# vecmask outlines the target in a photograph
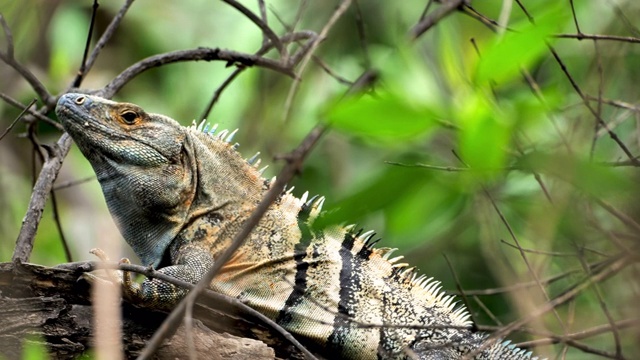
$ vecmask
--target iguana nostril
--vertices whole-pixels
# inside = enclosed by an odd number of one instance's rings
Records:
[[[78,105],[82,105],[85,101],[86,97],[84,96],[79,96],[75,99],[75,103]]]

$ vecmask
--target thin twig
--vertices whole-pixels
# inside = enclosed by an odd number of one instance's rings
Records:
[[[495,200],[488,190],[483,187],[483,191],[495,210],[501,221],[505,226],[512,239],[517,247],[522,258],[530,274],[534,279],[540,290],[547,301],[550,301],[550,297],[537,272],[533,268],[526,253],[521,246],[519,240],[508,221],[498,206]],[[562,328],[566,330],[566,324],[564,324],[560,316],[556,310],[552,308],[552,311],[556,319]]]
[[[129,8],[132,4],[134,0],[126,0],[125,2],[116,15],[109,24],[100,38],[97,42],[89,58],[84,65],[85,73],[91,69],[102,49],[112,37],[122,21],[125,15]]]
[[[330,76],[336,80],[339,83],[343,85],[349,86],[353,85],[353,82],[348,80],[345,78],[335,73],[323,60],[318,57],[314,55],[312,58],[315,63]]]
[[[279,38],[267,24],[266,22],[261,19],[243,5],[234,0],[221,0],[224,2],[233,7],[239,11],[260,28],[264,35],[272,42],[275,47],[279,52],[282,59],[287,59],[286,50]]]
[[[632,318],[630,319],[625,319],[617,321],[612,324],[612,323],[595,326],[581,331],[559,336],[551,334],[546,334],[547,338],[543,339],[528,341],[524,344],[531,346],[538,346],[565,342],[569,340],[581,340],[609,333],[613,328],[622,329],[633,327],[640,327],[640,318]]]
[[[266,8],[264,0],[257,0],[258,5],[260,13],[260,18],[261,16],[262,22],[266,25],[268,25],[268,20]],[[263,36],[262,47],[266,46],[269,41],[269,39],[267,35],[263,32]]]
[[[487,27],[490,31],[497,33],[503,33],[507,31],[512,31],[512,29],[502,25],[497,21],[492,19],[476,10],[476,9],[469,5],[461,7],[461,12],[466,15],[471,17]]]
[[[580,293],[595,282],[600,282],[619,272],[634,260],[627,256],[623,256],[612,262],[606,267],[602,269],[598,272],[588,277],[583,281],[561,295],[548,302],[541,307],[533,311],[525,317],[517,321],[513,322],[497,331],[493,334],[480,346],[472,351],[463,358],[467,360],[471,359],[479,353],[491,346],[497,341],[515,330],[520,328],[539,317],[576,297]]]
[[[26,109],[29,114],[30,115],[38,120],[42,121],[56,128],[61,131],[63,130],[62,126],[58,123],[47,117],[43,115],[44,110],[42,111],[38,110],[34,110],[9,96],[1,92],[0,93],[0,98],[9,104],[17,108],[22,109]],[[49,109],[47,107],[42,109]]]
[[[521,0],[515,0],[518,5],[523,12],[527,18],[529,22],[533,23],[533,18],[526,9],[521,2]]]
[[[44,104],[48,105],[55,104],[56,98],[50,94],[45,87],[35,75],[28,69],[18,62],[16,60],[13,56],[13,47],[10,47],[6,53],[0,52],[0,59],[6,64],[12,67],[16,71],[25,79],[40,98]],[[0,17],[7,39],[12,39],[10,30],[4,21],[4,18]],[[13,40],[11,40],[11,45],[13,45]]]
[[[597,113],[591,106],[588,98],[584,94],[569,72],[566,66],[553,47],[549,44],[547,44],[548,49],[550,50],[554,58],[576,92],[580,97],[587,108],[597,120],[602,127],[606,129],[610,137],[613,141],[617,143],[620,148],[627,156],[630,160],[640,164],[640,163],[632,154],[626,146],[620,139],[615,132],[612,131],[607,124]]]
[[[97,177],[98,176],[94,175],[82,179],[70,181],[68,181],[58,184],[57,185],[53,187],[53,191],[56,191],[64,189],[84,183],[91,181],[96,179]]]
[[[599,101],[605,104],[624,109],[629,110],[635,112],[640,112],[640,105],[638,105],[626,102],[619,100],[606,99],[606,98],[599,99],[598,97],[590,96],[592,95],[585,94],[585,95],[588,100],[595,101]]]
[[[581,34],[581,29],[580,31],[579,23],[577,18],[575,9],[574,2],[573,0],[570,0],[570,5],[574,22],[576,29],[577,33],[580,34]]]
[[[15,119],[0,136],[0,140],[2,140],[11,130],[24,115],[28,110],[37,100],[38,99],[34,99],[25,107],[24,107],[20,114]]]
[[[60,238],[63,248],[67,262],[72,262],[73,260],[69,245],[64,234],[64,233],[60,218],[60,214],[55,192],[52,189],[51,193],[51,199],[52,203],[53,213],[54,222]]]
[[[587,39],[592,40],[599,40],[618,41],[632,43],[640,43],[640,38],[634,37],[620,36],[612,35],[590,34],[579,33],[577,34],[557,34],[552,37],[558,38],[573,39],[583,40]]]
[[[88,53],[92,37],[96,18],[99,5],[98,0],[94,0],[93,3],[91,20],[90,23],[83,55],[77,75],[73,82],[73,87],[79,87],[85,75],[87,70],[85,65],[87,60]]]
[[[372,67],[371,58],[369,52],[369,47],[367,39],[367,36],[363,19],[363,15],[358,1],[356,0],[354,1],[355,15],[355,19],[357,27],[358,33],[358,37],[360,41],[360,46],[364,54],[364,59],[365,61],[364,66],[368,69]],[[428,2],[431,3],[431,1]]]
[[[475,329],[477,322],[474,313],[469,309],[471,309],[467,294],[463,291],[460,280],[451,262],[446,254],[443,255],[451,273],[453,275],[457,290],[461,297],[464,305],[467,310],[471,318],[473,328]]]
[[[286,123],[289,117],[295,95],[301,81],[301,76],[310,60],[321,42],[325,40],[329,32],[338,20],[346,11],[351,4],[351,0],[342,0],[334,11],[329,19],[318,34],[316,38],[309,42],[307,47],[303,47],[298,53],[301,57],[299,70],[290,88],[284,105],[283,122]],[[292,60],[297,58],[294,54]]]
[[[632,218],[616,208],[612,205],[605,201],[598,198],[594,198],[597,203],[604,209],[619,220],[624,224],[637,233],[640,233],[640,225]]]
[[[232,82],[238,75],[246,69],[246,67],[237,67],[214,92],[205,109],[199,119],[202,120],[206,119],[209,115],[213,107],[219,99],[222,93]],[[284,44],[305,39],[313,38],[316,36],[315,33],[308,31],[301,31],[283,36],[281,40]],[[267,42],[253,55],[258,56],[262,56],[274,46],[271,42]]]
[[[615,344],[616,354],[616,358],[620,358],[622,355],[622,351],[621,347],[619,329],[614,325],[615,321],[612,316],[610,311],[604,300],[599,284],[595,283],[591,283],[592,287],[598,301],[600,307],[611,327],[611,332],[613,336]],[[587,264],[583,256],[580,256],[579,259],[582,266],[586,274],[591,275],[591,270]]]

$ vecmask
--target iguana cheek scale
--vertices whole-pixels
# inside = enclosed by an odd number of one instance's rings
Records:
[[[441,291],[440,283],[417,272],[399,261],[402,257],[390,258],[393,250],[373,247],[372,232],[363,233],[352,227],[331,227],[321,231],[311,228],[311,223],[319,215],[324,198],[309,198],[307,193],[298,199],[287,190],[271,207],[243,245],[210,284],[211,289],[239,299],[271,318],[296,336],[313,344],[326,357],[352,359],[407,359],[412,354],[421,359],[458,359],[482,345],[488,335],[471,331],[468,312]],[[59,98],[56,114],[96,172],[110,211],[124,237],[145,265],[160,267],[159,271],[191,283],[198,282],[235,235],[270,186],[255,167],[256,158],[244,160],[230,143],[233,133],[194,126],[184,127],[166,116],[148,113],[136,105],[111,101],[95,96],[70,93]],[[148,306],[171,308],[186,292],[182,289],[156,279],[147,279],[141,284],[124,281],[124,291],[129,297]],[[532,354],[503,343],[495,343],[476,355],[476,359],[530,360]]]

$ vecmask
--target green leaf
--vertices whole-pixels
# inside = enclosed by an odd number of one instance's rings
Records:
[[[562,13],[557,5],[549,7],[546,13],[536,17],[535,23],[531,23],[525,20],[525,25],[515,24],[509,25],[514,31],[508,31],[495,43],[491,46],[481,50],[481,57],[475,70],[474,83],[478,85],[485,85],[491,82],[503,83],[519,76],[519,72],[522,67],[526,68],[536,61],[543,55],[547,53],[547,42],[549,38],[563,23]]]
[[[470,96],[458,115],[461,126],[459,134],[459,146],[462,159],[474,170],[499,170],[504,166],[506,155],[505,151],[510,143],[511,131],[511,123],[498,108],[481,96]]]
[[[412,140],[425,135],[438,124],[435,120],[436,116],[432,110],[425,106],[416,105],[390,94],[379,96],[364,95],[360,97],[347,99],[338,103],[330,109],[327,115],[331,126],[337,130],[367,139],[385,143],[394,143],[400,141]]]
[[[314,226],[320,229],[331,224],[341,223],[346,220],[353,221],[357,221],[374,212],[381,210],[386,209],[398,201],[399,197],[406,196],[407,193],[411,193],[410,189],[414,189],[417,185],[427,180],[432,175],[420,169],[389,166],[385,171],[367,185],[362,187],[359,191],[340,201],[331,205],[331,210],[315,221]]]

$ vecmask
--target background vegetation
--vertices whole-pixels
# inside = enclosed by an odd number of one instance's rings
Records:
[[[366,1],[343,2],[268,0],[264,9],[269,26],[279,37],[293,30],[320,33],[340,5],[348,6],[308,62],[294,68],[296,78],[260,67],[247,68],[229,83],[209,113],[206,106],[238,65],[222,62],[184,62],[151,69],[132,79],[113,99],[136,103],[149,111],[166,114],[186,125],[203,117],[228,129],[239,128],[240,151],[247,157],[260,150],[264,162],[272,164],[266,175],[276,175],[281,163],[272,159],[293,149],[317,123],[330,128],[304,163],[303,172],[293,182],[297,196],[308,190],[326,196],[327,222],[355,222],[383,238],[379,246],[397,247],[408,263],[443,282],[445,290],[463,292],[477,322],[488,331],[535,314],[511,339],[540,345],[535,351],[554,359],[634,358],[639,352],[637,251],[640,231],[638,206],[640,42],[640,5],[633,1],[498,1],[464,2]],[[10,260],[39,170],[47,149],[62,134],[53,126],[33,117],[8,127],[37,94],[9,62],[12,43],[15,60],[39,79],[51,95],[63,93],[79,70],[92,17],[92,1],[0,0],[0,11],[10,32],[0,39],[0,93],[5,100],[0,105],[0,261]],[[82,90],[99,90],[130,65],[146,57],[175,50],[211,47],[253,54],[266,42],[263,31],[226,1],[136,1],[85,77]],[[112,257],[131,256],[110,217],[95,179],[77,182],[94,174],[77,149],[72,148],[56,181],[56,211],[48,204],[38,230],[31,262],[52,266],[67,261],[61,239],[66,237],[73,260],[88,259],[89,248],[117,246]],[[123,3],[106,0],[97,10],[91,45],[95,43]],[[261,2],[245,1],[242,5],[259,15]],[[293,52],[308,44],[302,40],[287,46]],[[429,19],[439,19],[422,33],[419,27]],[[281,59],[273,49],[265,57]],[[41,96],[32,109],[43,109]]]

